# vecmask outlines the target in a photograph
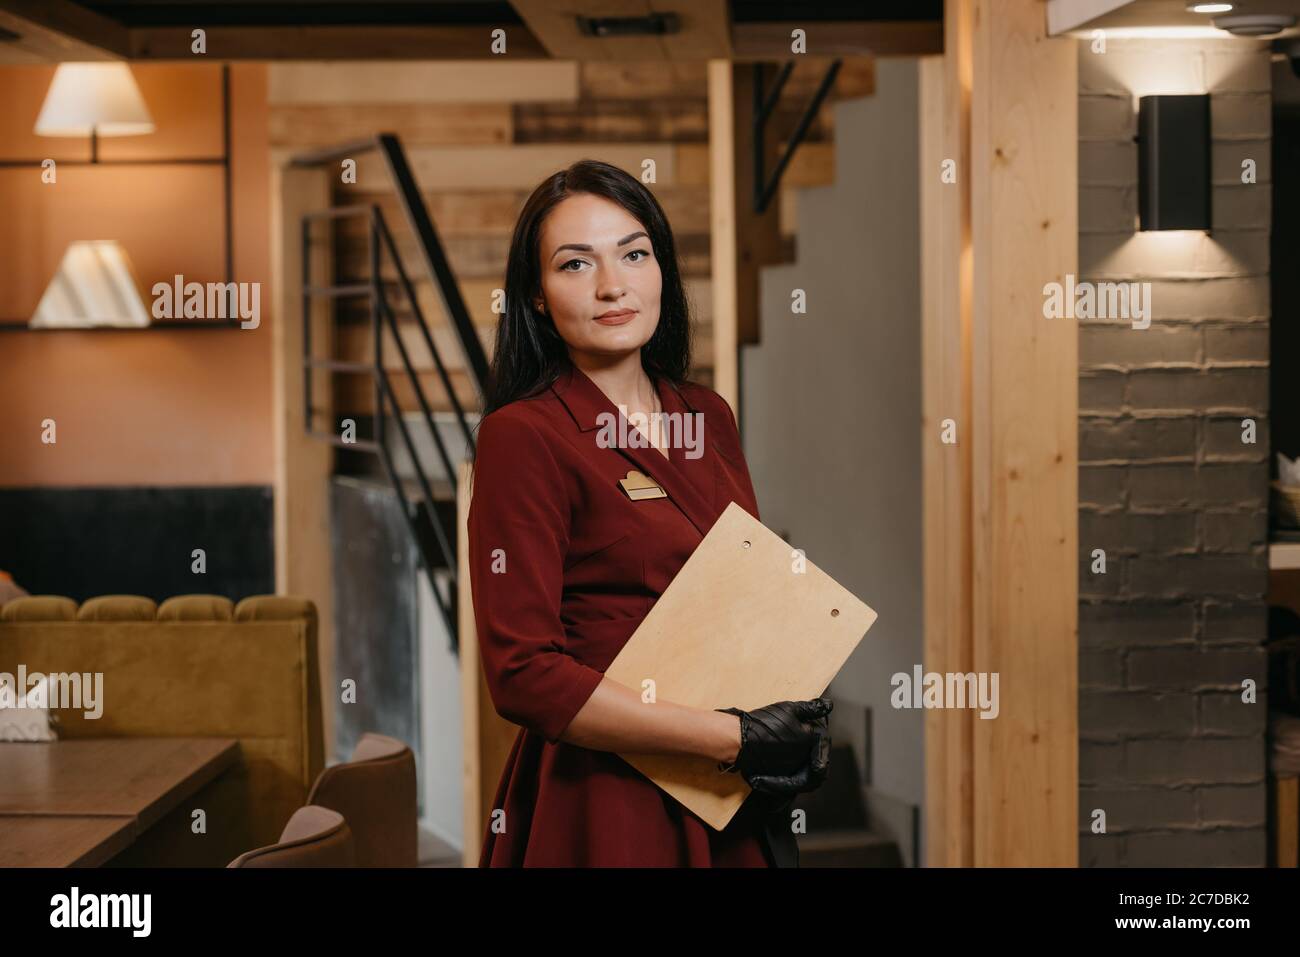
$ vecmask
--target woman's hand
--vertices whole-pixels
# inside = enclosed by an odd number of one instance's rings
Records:
[[[782,701],[748,712],[734,708],[714,709],[739,716],[741,744],[735,760],[729,767],[719,765],[721,770],[739,772],[754,790],[777,796],[791,796],[798,793],[814,790],[822,784],[828,771],[830,746],[831,742],[827,718],[832,709],[832,701],[824,697],[809,701]]]

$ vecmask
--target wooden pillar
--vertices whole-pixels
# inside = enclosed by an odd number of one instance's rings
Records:
[[[472,494],[472,470],[467,460],[459,465],[457,485],[458,639],[462,717],[462,833],[462,867],[476,867],[482,848],[482,837],[491,813],[492,785],[485,781],[481,718],[484,705],[490,706],[480,659],[472,600],[472,587],[468,550],[468,517]]]
[[[944,64],[923,67],[922,192],[924,278],[926,671],[998,674],[999,714],[989,721],[972,711],[927,711],[928,862],[933,865],[1077,865],[1077,330],[1071,323],[1043,318],[1043,286],[1077,271],[1077,68],[1075,40],[1047,38],[1043,5],[1037,0],[946,0]],[[957,443],[942,443],[943,419],[952,419]],[[955,183],[943,183],[941,164],[954,159]]]
[[[922,60],[919,79],[922,242],[923,481],[924,670],[965,674],[973,670],[971,626],[971,420],[970,175],[970,3],[950,3],[945,13],[945,56]],[[932,866],[970,866],[973,862],[973,713],[965,710],[929,710],[925,712],[926,822],[927,863]],[[955,445],[942,441],[949,425],[955,430]]]
[[[277,166],[272,175],[272,276],[277,297],[272,329],[274,469],[274,538],[277,593],[309,598],[316,604],[326,762],[332,758],[334,747],[334,711],[339,699],[335,676],[330,533],[329,484],[333,466],[333,447],[304,434],[304,399],[301,216],[306,212],[330,206],[328,172],[319,169]],[[317,298],[311,317],[315,354],[322,357],[330,344],[328,302]],[[312,280],[320,286],[330,283],[331,267],[328,244],[322,243],[312,247]],[[332,409],[329,375],[318,372],[313,381],[312,406],[324,410]],[[333,428],[326,414],[317,414],[315,428],[324,431]]]
[[[717,59],[708,62],[711,272],[713,304],[714,390],[731,404],[733,411],[739,408],[739,345],[759,342],[759,276],[761,267],[780,260],[779,197],[775,197],[763,215],[756,215],[753,208],[754,177],[753,150],[753,65]],[[766,140],[766,170],[771,170],[779,153],[776,135],[770,131]]]

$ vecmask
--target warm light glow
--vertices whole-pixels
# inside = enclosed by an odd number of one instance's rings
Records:
[[[1194,2],[1187,5],[1187,11],[1199,14],[1218,14],[1230,12],[1236,7],[1233,2]]]
[[[1116,277],[1169,279],[1200,278],[1210,272],[1222,274],[1248,268],[1230,250],[1217,242],[1207,232],[1191,230],[1139,231],[1116,243],[1098,237],[1096,245],[1087,254],[1091,276],[1106,278]],[[1157,300],[1156,315],[1160,312]],[[1081,253],[1081,262],[1086,257]]]
[[[75,241],[66,250],[57,272],[51,280],[29,325],[34,328],[87,328],[99,326],[130,327],[138,328],[150,325],[150,315],[140,295],[129,259],[123,248],[115,240]]]
[[[154,132],[154,124],[128,66],[124,63],[65,63],[58,66],[35,126],[36,135],[59,137],[89,136],[92,132],[101,137],[147,134]]]
[[[1209,237],[1208,230],[1183,229],[1179,230],[1171,229],[1167,230],[1150,230],[1144,232],[1156,234],[1164,238],[1157,240],[1150,240],[1151,243],[1162,243],[1167,247],[1171,247],[1177,244],[1183,244],[1185,248],[1189,248],[1200,241]]]
[[[1102,31],[1108,39],[1225,39],[1226,33],[1207,24],[1206,26],[1142,26],[1106,28]],[[1094,30],[1081,30],[1071,31],[1072,35],[1082,38],[1090,38]]]

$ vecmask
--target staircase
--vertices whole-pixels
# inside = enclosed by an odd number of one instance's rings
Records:
[[[401,252],[391,224],[379,204],[337,204],[305,214],[302,223],[304,369],[307,404],[304,425],[307,435],[338,447],[340,473],[383,477],[395,492],[454,650],[458,647],[456,513],[458,465],[474,447],[471,418],[467,413],[449,362],[438,345]],[[395,134],[380,134],[373,139],[301,155],[292,160],[295,166],[331,166],[373,151],[381,157],[423,270],[441,301],[473,393],[482,397],[488,369],[487,359],[450,268],[445,250],[414,180],[405,151]],[[314,374],[353,377],[347,388],[336,382],[334,406],[342,410],[327,432],[317,427],[318,414],[333,412],[310,406]],[[322,344],[311,341],[311,309],[322,298],[330,302],[330,342]],[[335,266],[333,279],[312,275],[312,246],[322,243],[331,246],[331,262],[361,264]],[[359,236],[367,254],[360,260],[339,253]],[[365,359],[338,355],[340,344],[365,352]],[[427,370],[431,362],[438,391],[431,400]]]
[[[800,867],[903,867],[904,863],[897,841],[874,827],[868,816],[868,789],[861,783],[862,777],[853,748],[847,745],[833,745],[831,749],[830,771],[825,782],[818,790],[798,796],[792,807],[806,811],[808,832],[797,836]]]

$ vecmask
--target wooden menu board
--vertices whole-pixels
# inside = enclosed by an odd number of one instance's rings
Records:
[[[651,680],[655,698],[702,708],[736,707],[749,711],[777,701],[814,699],[822,694],[877,617],[875,612],[806,559],[800,561],[791,546],[733,501],[718,519],[606,671],[605,675],[646,695]],[[739,773],[720,773],[713,759],[684,756],[628,753],[619,755],[718,831],[726,826],[751,790]]]

